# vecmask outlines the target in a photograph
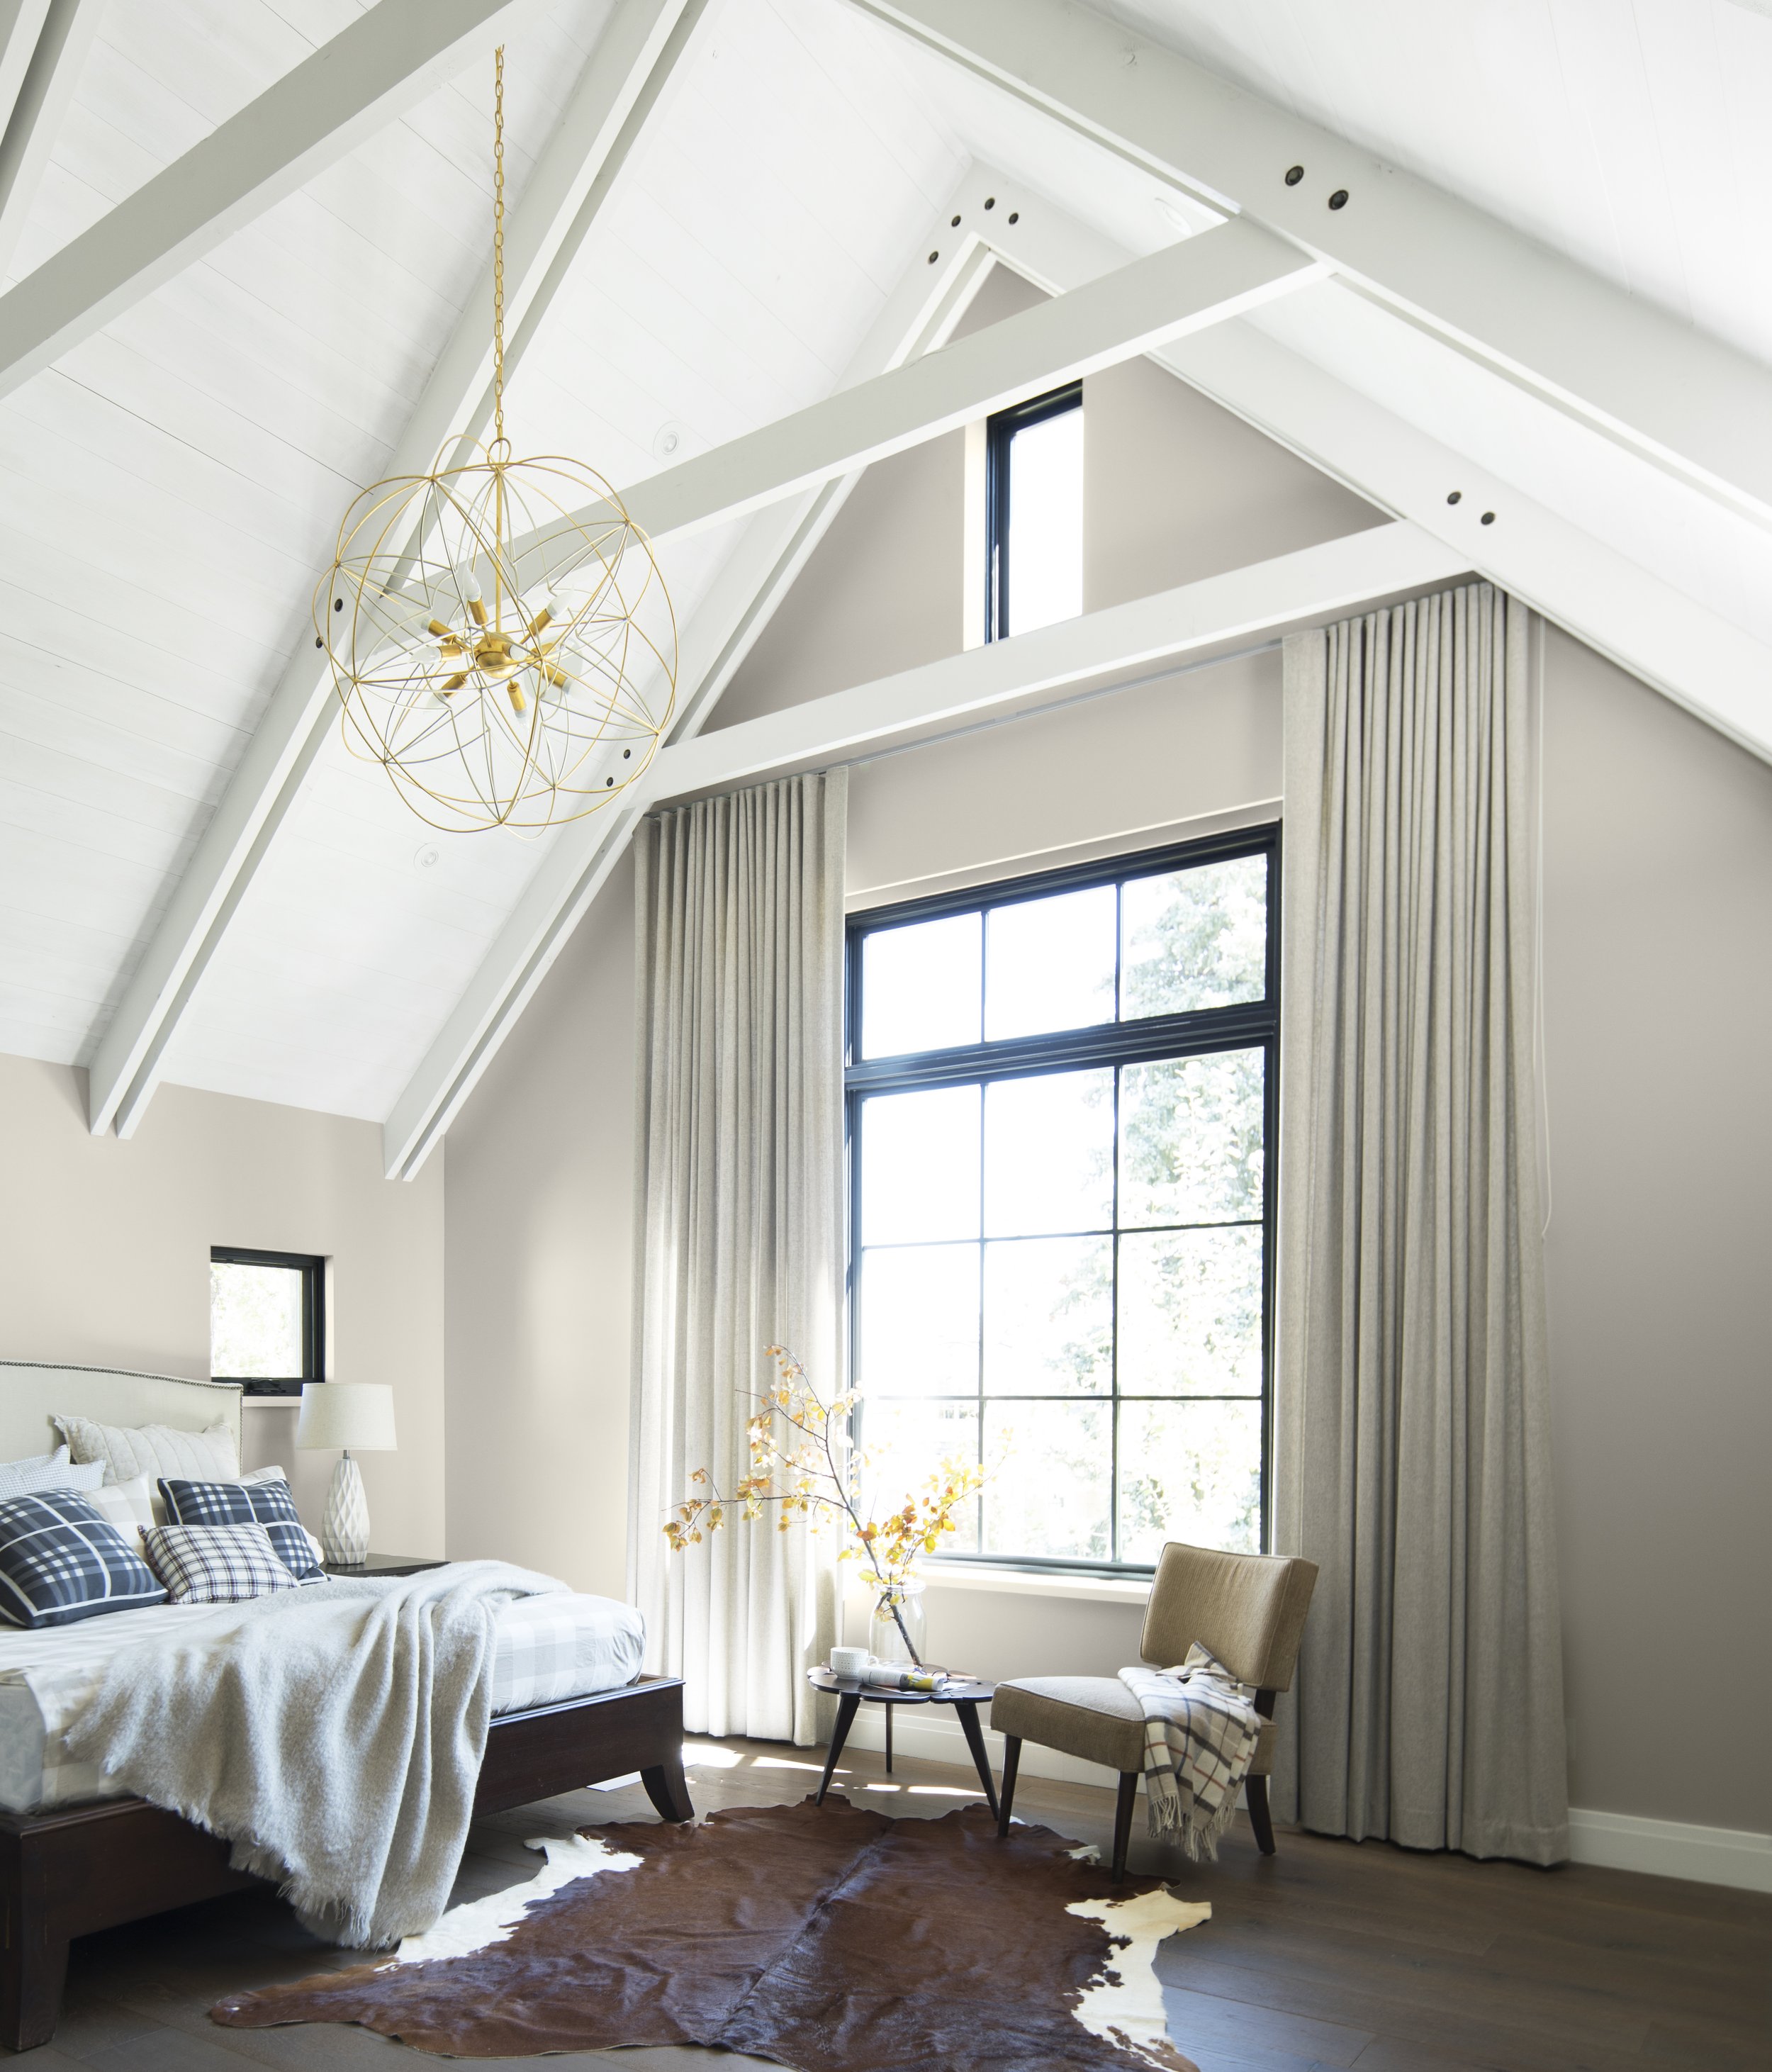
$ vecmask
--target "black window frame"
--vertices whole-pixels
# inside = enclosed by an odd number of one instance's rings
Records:
[[[1264,1054],[1260,1548],[1270,1545],[1274,1403],[1281,951],[1281,824],[1274,822],[856,912],[847,919],[845,978],[845,1141],[849,1222],[845,1264],[847,1352],[852,1385],[858,1371],[861,1166],[858,1151],[861,1102],[874,1095],[1260,1047]],[[858,1057],[862,1002],[862,944],[872,932],[977,911],[987,918],[992,908],[1254,855],[1267,857],[1267,957],[1263,1001],[939,1050],[868,1060]],[[978,1566],[1063,1574],[1144,1579],[1154,1572],[1153,1564],[1010,1554],[979,1550],[928,1557],[944,1567]],[[1116,1410],[1111,1530],[1118,1532],[1118,1409],[1119,1393],[1117,1318],[1111,1401]],[[852,1415],[852,1437],[865,1445],[865,1396]],[[1116,944],[1116,1005],[1120,989],[1120,948]]]
[[[212,1374],[211,1379],[239,1385],[248,1396],[298,1397],[305,1384],[326,1380],[326,1260],[325,1256],[212,1244],[210,1256],[212,1264],[232,1264],[293,1268],[301,1272],[302,1294],[302,1375],[293,1377],[247,1377]]]
[[[1011,501],[1011,446],[1018,431],[1083,405],[1083,383],[1079,379],[991,415],[986,423],[986,499],[985,636],[988,642],[1012,636],[1009,542]]]

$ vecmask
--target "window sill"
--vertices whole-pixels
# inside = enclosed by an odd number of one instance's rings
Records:
[[[1149,1599],[1152,1583],[1147,1579],[1079,1575],[966,1564],[932,1563],[920,1572],[929,1591],[953,1589],[1143,1606]]]

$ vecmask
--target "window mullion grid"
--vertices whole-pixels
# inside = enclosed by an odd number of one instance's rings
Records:
[[[852,1219],[860,1229],[860,1101],[871,1096],[972,1082],[979,1089],[979,1212],[974,1246],[978,1272],[978,1337],[974,1396],[977,1460],[985,1459],[985,1098],[995,1080],[1107,1068],[1112,1073],[1110,1318],[1110,1552],[1106,1567],[1118,1570],[1123,1537],[1118,1469],[1120,1412],[1126,1401],[1260,1401],[1262,1406],[1261,1527],[1264,1544],[1268,1526],[1272,1347],[1272,1175],[1277,1160],[1277,940],[1276,846],[1268,833],[1267,998],[1260,1001],[1127,1022],[1124,1019],[1124,887],[1127,879],[1152,874],[1146,861],[1116,881],[1113,1020],[1031,1038],[985,1041],[989,912],[1005,899],[981,898],[980,1042],[975,1046],[877,1060],[861,1059],[858,1039],[850,1046]],[[1262,1233],[1263,1330],[1260,1395],[1123,1396],[1119,1363],[1122,1179],[1120,1129],[1124,1067],[1246,1049],[1260,1051],[1264,1073],[1264,1194],[1261,1215],[1207,1223],[1140,1226],[1141,1231],[1254,1227]],[[1087,1570],[1100,1564],[1064,1557],[1050,1561],[986,1554],[981,1494],[975,1508],[977,1559],[1005,1559],[1013,1565]],[[852,1319],[859,1308],[859,1244],[851,1244]],[[860,939],[869,931],[858,928],[851,1002],[861,1012]],[[1054,1398],[1030,1396],[1003,1400],[1047,1401]],[[1239,853],[1248,837],[1232,837]],[[952,894],[940,903],[954,911]]]

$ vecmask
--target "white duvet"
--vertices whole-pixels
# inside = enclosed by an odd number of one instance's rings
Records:
[[[123,1792],[92,1765],[68,1757],[64,1738],[113,1658],[122,1651],[162,1637],[183,1642],[232,1627],[233,1606],[165,1605],[94,1618],[63,1627],[31,1631],[0,1624],[0,1806],[15,1811],[38,1811]],[[564,1593],[514,1600],[499,1615],[491,1673],[493,1713],[511,1712],[622,1687],[639,1672],[643,1646],[643,1623],[633,1606],[604,1597]]]

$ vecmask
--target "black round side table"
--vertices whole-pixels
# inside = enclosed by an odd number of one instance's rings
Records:
[[[907,1692],[870,1685],[854,1679],[837,1677],[826,1667],[808,1671],[808,1680],[816,1689],[838,1696],[837,1716],[826,1763],[815,1803],[822,1803],[860,1704],[865,1701],[884,1705],[887,1771],[891,1774],[893,1708],[907,1705],[952,1704],[964,1733],[993,1818],[998,1814],[998,1803],[978,1715],[978,1708],[993,1697],[995,1684],[976,1679],[954,1679],[939,1692]]]

